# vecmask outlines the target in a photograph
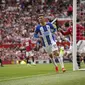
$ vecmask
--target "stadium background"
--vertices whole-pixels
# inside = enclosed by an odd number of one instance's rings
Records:
[[[3,63],[7,63],[9,64],[12,62],[8,62],[12,60],[14,61],[17,59],[15,58],[20,59],[24,53],[24,52],[20,50],[22,50],[23,40],[24,39],[29,37],[29,33],[31,38],[33,37],[33,32],[35,28],[35,27],[38,23],[38,21],[37,19],[40,14],[43,14],[48,22],[49,19],[51,21],[55,19],[56,17],[58,18],[56,22],[56,24],[58,28],[64,26],[62,25],[68,22],[70,23],[72,19],[72,11],[73,13],[72,4],[72,0],[0,0],[0,54],[3,54],[0,57],[2,57]],[[78,0],[77,16],[82,25],[85,27],[85,11],[84,6],[85,8],[85,3],[80,3],[80,0]],[[37,53],[36,59],[39,59],[39,57],[38,55],[42,55],[43,57],[43,54],[35,52],[36,55]],[[45,56],[42,58],[40,57],[42,59],[48,59],[47,55],[45,58]],[[17,55],[14,53],[19,52],[20,52],[20,55]],[[85,35],[85,32],[82,34]]]

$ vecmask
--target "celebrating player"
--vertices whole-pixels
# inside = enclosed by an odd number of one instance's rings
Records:
[[[58,67],[55,61],[54,56],[54,55],[58,56],[56,55],[59,54],[57,45],[54,37],[54,33],[56,32],[56,28],[53,26],[54,25],[49,22],[47,23],[46,24],[45,19],[43,16],[40,16],[39,19],[39,24],[36,28],[34,33],[34,37],[41,39],[42,43],[43,46],[45,50],[49,55],[49,56],[51,59],[51,60],[55,67],[57,73],[58,71]],[[62,68],[62,71],[65,72],[66,71],[64,67],[63,61],[60,57],[61,60],[59,61],[63,64],[60,64]]]

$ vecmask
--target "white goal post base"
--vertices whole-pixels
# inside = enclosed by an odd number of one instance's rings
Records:
[[[85,71],[85,68],[81,69],[77,69],[80,71]]]

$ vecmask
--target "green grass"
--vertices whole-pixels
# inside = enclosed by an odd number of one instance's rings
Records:
[[[73,72],[72,69],[72,63],[66,63],[65,66],[67,70],[67,72],[63,73],[60,68],[59,66],[59,73],[56,73],[53,65],[51,64],[37,64],[36,66],[20,65],[5,65],[4,67],[0,67],[0,85],[75,85],[73,84],[78,85],[85,85],[85,71],[77,71]],[[84,68],[84,65],[83,66]]]

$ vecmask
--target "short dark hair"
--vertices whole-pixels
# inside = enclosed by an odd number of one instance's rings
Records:
[[[65,25],[65,27],[69,27],[69,22],[66,22]]]

